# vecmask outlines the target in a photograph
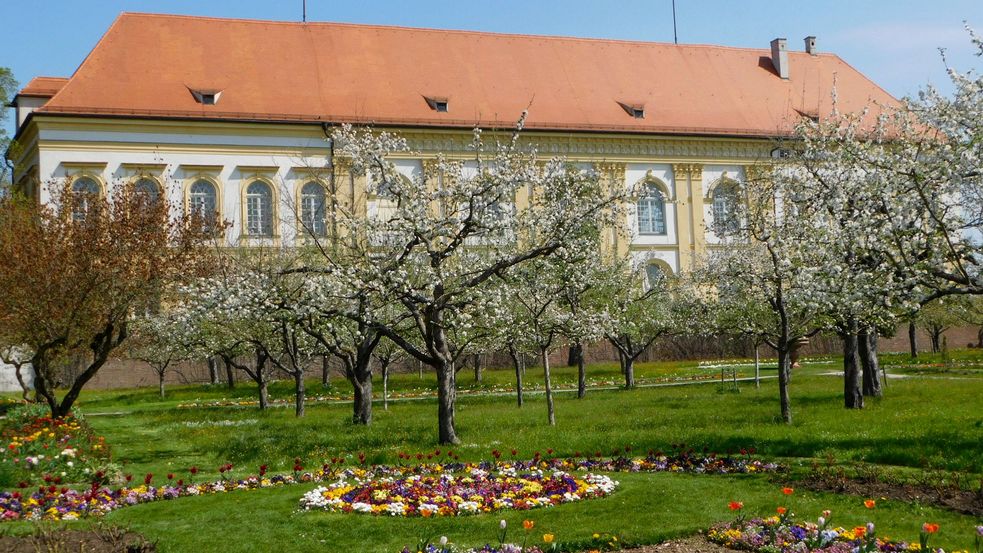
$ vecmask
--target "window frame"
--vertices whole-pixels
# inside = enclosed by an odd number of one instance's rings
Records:
[[[641,184],[647,193],[650,190],[655,191],[658,197],[654,197],[647,194],[638,198],[635,203],[635,229],[639,236],[658,236],[663,237],[668,236],[669,232],[667,205],[669,202],[669,196],[667,187],[660,181],[652,179],[647,179]],[[661,200],[658,206],[661,212],[661,220],[662,226],[661,231],[653,228],[650,230],[643,229],[642,208],[644,202],[652,202],[655,200]],[[653,223],[656,220],[648,216],[647,220]],[[649,205],[649,209],[653,206]]]
[[[92,173],[83,171],[70,176],[70,180],[68,184],[69,193],[73,196],[73,201],[77,202],[74,197],[78,193],[75,189],[76,184],[82,180],[88,180],[94,183],[96,189],[94,197],[98,200],[103,200],[106,196],[105,184],[100,177]],[[85,216],[78,217],[79,211],[75,209],[79,205],[75,203],[70,215],[73,221],[78,222],[85,222]],[[86,204],[86,213],[90,212],[92,207]]]
[[[241,188],[241,235],[246,238],[265,239],[273,239],[279,237],[278,210],[278,192],[276,186],[267,178],[260,176],[254,175],[242,180],[244,184]],[[256,233],[250,232],[249,207],[250,194],[249,190],[253,185],[258,183],[263,185],[268,189],[270,205],[269,208],[270,226],[269,233]]]
[[[725,228],[721,228],[721,220],[718,216],[718,208],[717,201],[718,195],[723,191],[732,191],[734,204],[731,209],[736,210],[739,205],[743,201],[741,191],[743,185],[742,181],[730,177],[726,171],[721,177],[715,180],[707,190],[704,199],[704,204],[709,206],[709,215],[710,219],[709,224],[706,225],[706,229],[719,239],[740,229],[741,221],[738,217],[733,217],[733,223],[737,227]],[[704,211],[704,217],[706,218],[706,211]],[[723,234],[720,230],[724,230]]]
[[[214,229],[218,229],[219,225],[223,218],[222,199],[222,188],[219,182],[214,177],[198,174],[187,179],[184,192],[184,198],[185,216],[190,218],[193,214],[192,209],[192,190],[195,185],[200,182],[204,182],[212,186],[215,196],[215,219],[213,222]]]
[[[161,181],[156,177],[146,174],[139,174],[132,178],[129,184],[131,186],[134,193],[139,192],[138,185],[142,182],[148,182],[154,186],[156,194],[156,197],[151,201],[154,203],[164,197],[164,190]]]
[[[327,231],[329,191],[327,186],[319,179],[313,178],[301,181],[297,189],[297,204],[299,208],[297,212],[298,222],[304,234],[312,235],[315,237],[324,237],[328,235]],[[305,218],[305,194],[304,190],[310,185],[314,185],[320,188],[321,194],[324,201],[321,208],[322,212],[322,220],[320,221],[324,229],[320,232],[308,225],[308,221]]]

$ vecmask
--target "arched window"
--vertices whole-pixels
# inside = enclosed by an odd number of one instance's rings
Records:
[[[645,266],[646,287],[649,289],[661,287],[666,278],[666,274],[662,267],[657,262],[650,262]]]
[[[735,183],[721,183],[714,190],[712,194],[713,223],[716,234],[726,234],[736,232],[739,227],[739,222],[737,214],[738,191]]]
[[[214,228],[217,221],[217,191],[214,184],[204,179],[196,180],[191,186],[189,193],[189,209],[190,215],[200,220],[205,227],[209,229]]]
[[[134,192],[138,195],[142,195],[150,203],[156,203],[160,196],[161,191],[156,181],[147,177],[140,177],[134,184]]]
[[[309,232],[316,236],[324,236],[326,233],[326,196],[324,188],[319,182],[312,181],[307,183],[302,187],[300,196],[301,210],[301,221],[306,232]]]
[[[96,207],[100,192],[100,186],[93,178],[87,177],[78,177],[72,184],[73,203],[72,210],[72,217],[74,221],[84,221],[89,213]]]
[[[662,191],[654,184],[650,183],[645,185],[642,196],[637,203],[637,210],[638,220],[637,227],[639,234],[646,235],[663,235],[667,234],[665,207],[665,200]]]
[[[253,181],[246,189],[246,233],[251,236],[269,237],[273,236],[273,195],[270,186],[262,181]]]

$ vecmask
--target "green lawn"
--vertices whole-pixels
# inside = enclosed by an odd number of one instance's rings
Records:
[[[778,424],[777,382],[766,378],[759,390],[745,381],[737,394],[715,383],[619,390],[591,390],[583,401],[565,392],[557,397],[557,427],[547,426],[543,395],[528,394],[526,407],[516,408],[512,396],[461,396],[456,420],[463,443],[455,449],[463,460],[489,459],[491,449],[517,449],[523,459],[552,447],[559,455],[610,450],[630,445],[637,454],[682,442],[720,452],[754,446],[761,456],[789,462],[796,477],[814,460],[861,461],[899,467],[937,467],[983,474],[983,379],[913,377],[889,382],[884,400],[871,401],[862,412],[842,409],[842,380],[819,374],[837,370],[836,360],[819,360],[796,371],[792,384],[793,426]],[[323,513],[297,513],[297,500],[313,484],[162,502],[123,509],[108,516],[107,521],[127,525],[153,539],[160,538],[162,551],[265,551],[275,548],[292,551],[395,551],[429,533],[443,534],[467,546],[495,540],[495,528],[503,515],[515,529],[524,517],[536,519],[538,530],[555,532],[559,541],[586,540],[593,532],[611,532],[631,542],[648,543],[695,532],[729,516],[727,501],[740,500],[754,513],[768,513],[785,500],[767,476],[697,476],[662,474],[614,474],[622,484],[612,497],[530,512],[433,520],[384,518]],[[173,408],[178,402],[252,396],[245,381],[234,391],[204,386],[182,386],[161,403],[154,390],[85,393],[80,404],[90,423],[106,438],[126,472],[185,475],[187,467],[198,465],[208,477],[216,477],[219,464],[234,462],[238,474],[255,473],[259,464],[268,464],[273,472],[289,472],[294,456],[310,467],[330,457],[366,454],[370,462],[395,462],[399,451],[424,452],[434,449],[436,404],[430,398],[392,402],[387,412],[377,403],[372,427],[354,427],[349,421],[350,405],[338,402],[311,404],[306,419],[294,419],[291,409],[277,408],[264,412],[248,407]],[[914,540],[921,523],[929,520],[943,525],[936,539],[948,550],[971,548],[974,518],[923,506],[881,500],[874,511],[865,510],[859,497],[796,492],[787,505],[812,519],[824,508],[833,509],[835,522],[848,526],[874,520],[883,534]],[[653,363],[639,366],[639,378],[684,377],[711,372],[694,364]],[[432,387],[432,375],[405,374],[394,377],[390,387],[397,391]],[[496,390],[511,381],[511,371],[486,371],[482,385]],[[616,365],[591,366],[589,374],[601,381],[618,379]],[[576,372],[565,367],[557,370],[557,380],[571,384]],[[289,397],[289,385],[276,384],[274,397]],[[460,372],[461,387],[474,385],[470,372]],[[532,367],[526,376],[530,388],[541,378]],[[751,376],[753,369],[742,365],[741,372]]]

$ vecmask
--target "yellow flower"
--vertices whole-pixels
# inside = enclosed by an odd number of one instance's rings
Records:
[[[553,542],[554,538],[553,534],[548,533],[543,535],[543,541],[548,544]]]

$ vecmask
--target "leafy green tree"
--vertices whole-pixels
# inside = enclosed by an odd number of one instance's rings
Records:
[[[14,79],[12,71],[6,67],[0,67],[0,152],[6,152],[10,143],[10,138],[6,131],[7,109],[3,107],[9,104],[16,92],[18,85],[17,81]],[[0,164],[0,190],[10,184],[12,175],[10,175],[6,163]]]

